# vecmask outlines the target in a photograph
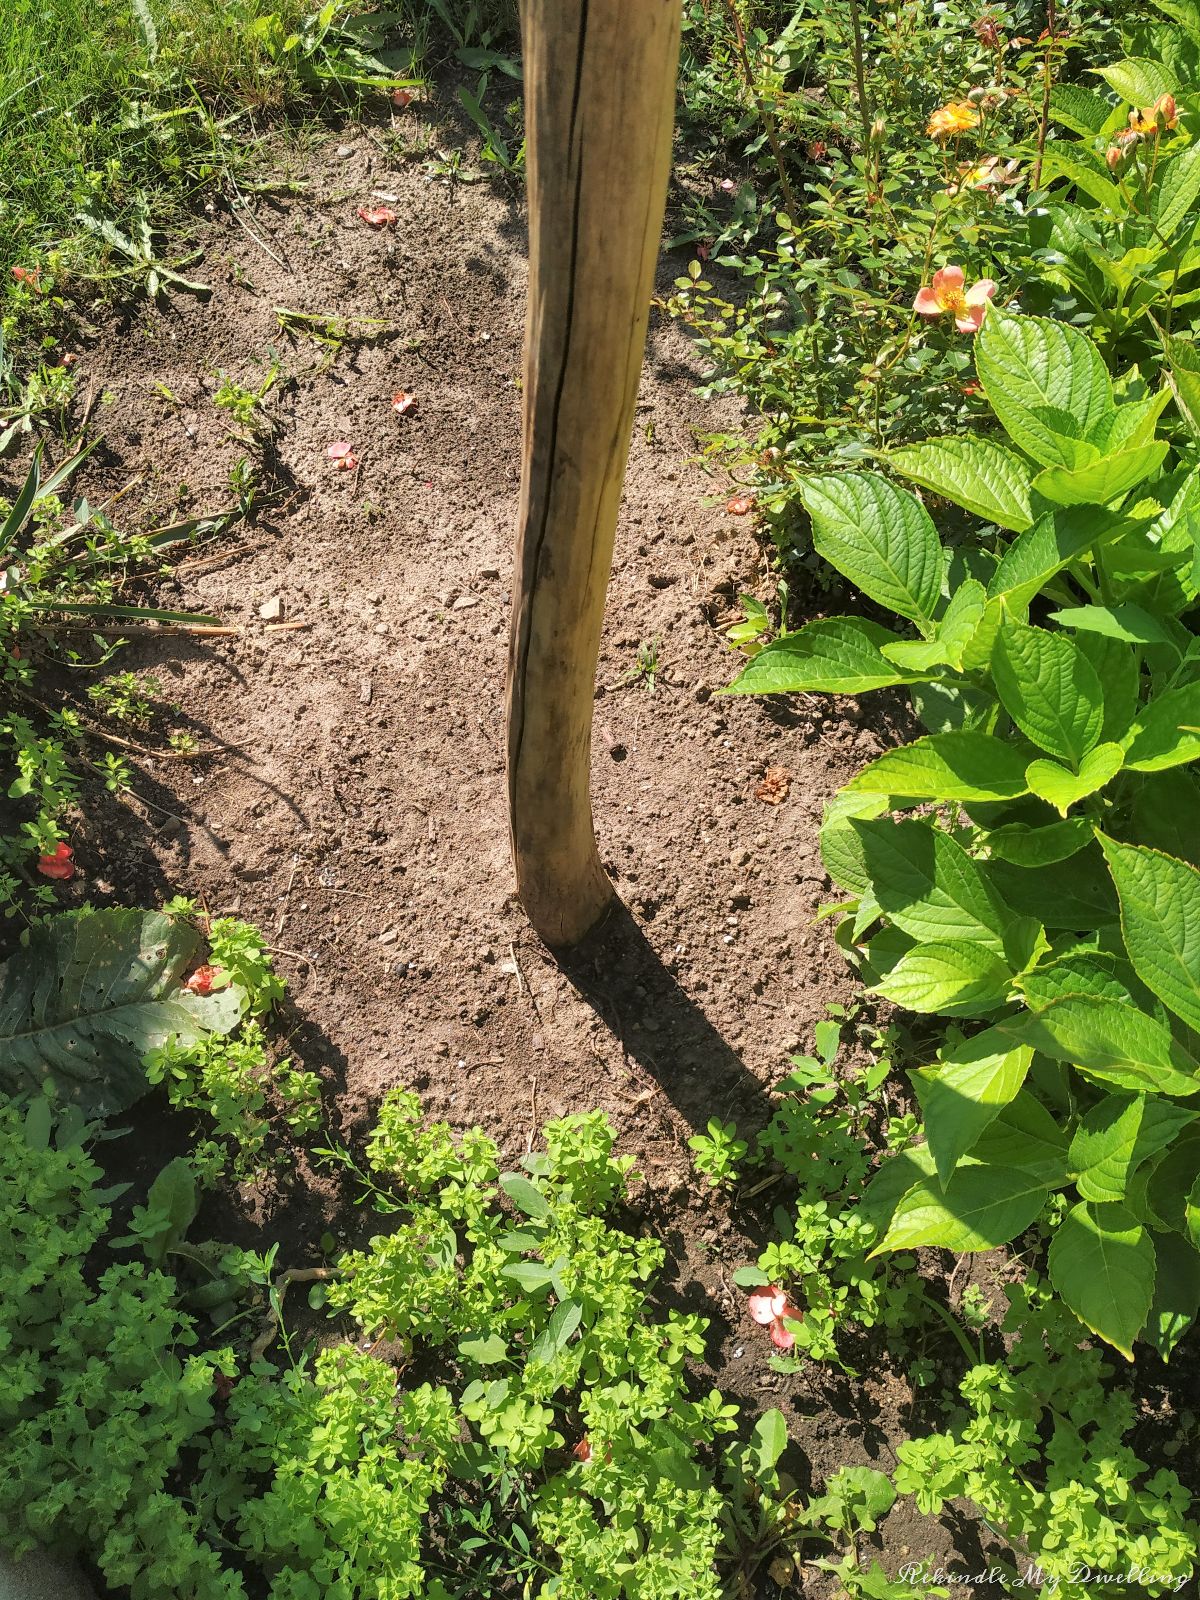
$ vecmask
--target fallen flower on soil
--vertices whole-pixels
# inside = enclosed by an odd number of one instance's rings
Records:
[[[35,290],[40,289],[40,268],[29,269],[19,265],[14,265],[11,269],[11,274],[14,280],[20,283],[25,283]]]
[[[397,214],[390,206],[378,206],[371,208],[357,208],[357,215],[370,226],[378,228],[394,226],[397,221]]]
[[[37,869],[42,876],[61,881],[69,881],[74,877],[76,870],[73,860],[73,849],[64,842],[59,841],[54,853],[40,855],[37,862]]]
[[[751,511],[755,504],[755,498],[752,494],[744,493],[732,497],[728,502],[726,508],[728,514],[738,516],[745,515]]]
[[[393,395],[391,403],[393,409],[398,415],[402,415],[414,409],[416,405],[416,396],[410,392],[402,390]]]
[[[338,468],[344,470],[353,470],[360,464],[354,452],[353,447],[349,441],[339,440],[331,443],[327,446],[326,453],[327,458]]]
[[[918,315],[933,318],[949,313],[953,315],[958,332],[973,333],[979,329],[997,287],[993,280],[981,279],[967,290],[963,271],[959,266],[945,266],[935,273],[931,285],[921,287],[914,300],[913,308]]]
[[[405,109],[412,101],[414,97],[411,91],[402,88],[398,88],[392,92],[391,98],[393,106],[401,110]]]
[[[212,991],[213,985],[219,978],[222,970],[219,966],[207,965],[202,965],[195,970],[183,985],[184,989],[201,996],[208,996]]]
[[[756,797],[765,803],[773,805],[779,805],[790,791],[790,773],[781,766],[769,766],[755,790]]]
[[[784,1291],[776,1285],[770,1285],[766,1289],[750,1294],[748,1302],[748,1308],[753,1319],[761,1325],[768,1327],[772,1341],[780,1350],[790,1350],[796,1341],[794,1335],[785,1325],[785,1319],[801,1321],[804,1314],[791,1303]]]

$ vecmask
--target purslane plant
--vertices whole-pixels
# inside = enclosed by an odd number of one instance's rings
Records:
[[[1139,1336],[1166,1356],[1194,1319],[1200,1297],[1200,858],[1191,824],[1200,794],[1188,768],[1200,755],[1200,647],[1183,618],[1197,600],[1200,469],[1188,456],[1164,474],[1168,446],[1155,432],[1171,391],[1150,392],[1135,372],[1115,385],[1096,346],[1069,326],[992,312],[976,339],[976,374],[1008,436],[938,439],[890,453],[887,464],[937,499],[962,507],[988,526],[976,541],[945,547],[922,498],[874,472],[811,477],[802,488],[817,551],[877,606],[897,614],[904,632],[855,615],[821,619],[782,637],[751,659],[731,691],[859,693],[905,687],[928,734],[875,760],[829,804],[820,840],[825,867],[850,896],[838,936],[877,993],[910,1009],[947,1018],[938,1058],[913,1074],[927,1141],[886,1161],[866,1197],[885,1252],[932,1244],[969,1252],[1011,1242],[1067,1193],[1048,1256],[1049,1281],[1085,1324],[1129,1357]]]

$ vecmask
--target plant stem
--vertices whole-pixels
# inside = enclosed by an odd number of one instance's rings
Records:
[[[1047,0],[1047,40],[1043,71],[1043,98],[1038,130],[1037,153],[1033,175],[1033,189],[1040,187],[1045,147],[1047,137],[1052,87],[1052,62],[1057,33],[1057,0]]]
[[[870,149],[872,114],[865,81],[864,50],[859,0],[849,0],[849,7],[852,31],[852,53],[854,65],[856,89],[862,127],[864,155]]]
[[[745,31],[739,8],[739,0],[726,0],[726,5],[732,24],[738,55],[748,90],[762,119],[777,167],[782,194],[788,215],[794,220],[798,219],[798,201],[788,176],[776,119],[764,96],[760,92],[757,78],[749,54]]]

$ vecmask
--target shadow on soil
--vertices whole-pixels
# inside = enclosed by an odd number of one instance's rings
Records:
[[[772,1107],[762,1085],[675,979],[625,906],[618,901],[599,925],[574,949],[556,954],[557,965],[574,988],[619,1041],[627,1060],[653,1078],[693,1129],[703,1131],[712,1117],[736,1120],[740,1127],[760,1128],[769,1118]]]

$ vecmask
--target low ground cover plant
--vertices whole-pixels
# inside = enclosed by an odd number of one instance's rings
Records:
[[[128,1235],[114,1237],[114,1190],[91,1151],[103,1131],[80,1110],[38,1096],[0,1108],[0,1325],[7,1354],[0,1404],[0,1540],[12,1555],[45,1541],[85,1550],[107,1581],[133,1595],[403,1598],[523,1592],[548,1596],[719,1596],[734,1569],[748,1572],[784,1539],[786,1494],[777,1472],[787,1430],[777,1411],[760,1417],[747,1444],[730,1440],[738,1409],[688,1380],[686,1362],[705,1348],[701,1318],[650,1310],[646,1285],[664,1261],[663,1245],[614,1224],[630,1171],[600,1113],[559,1119],[519,1171],[502,1172],[497,1148],[476,1128],[457,1140],[445,1124],[424,1125],[417,1096],[398,1089],[385,1096],[360,1175],[384,1230],[324,1268],[276,1273],[273,1258],[185,1241],[196,1211],[193,1160],[177,1157],[130,1215]],[[316,1347],[288,1333],[282,1296],[292,1278],[314,1281],[310,1302],[338,1319]],[[253,1343],[231,1336],[249,1320]]]
[[[1194,1032],[1200,1023],[1200,879],[1187,823],[1197,794],[1188,769],[1200,752],[1200,675],[1186,614],[1197,599],[1195,517],[1198,470],[1187,458],[1163,475],[1168,446],[1154,432],[1171,392],[1131,380],[1115,386],[1094,343],[1057,322],[989,314],[975,342],[977,376],[1008,436],[941,439],[890,453],[890,467],[984,521],[979,536],[947,548],[918,496],[874,472],[811,477],[803,487],[817,552],[906,631],[856,616],[820,619],[762,649],[732,687],[738,692],[862,692],[903,686],[929,733],[875,760],[830,803],[821,835],[824,863],[850,896],[838,935],[875,992],[911,1010],[948,1019],[936,1059],[913,1074],[926,1140],[892,1157],[871,1188],[890,1215],[879,1251],[938,1245],[968,1252],[1008,1243],[1041,1218],[1053,1223],[1048,1279],[1085,1324],[1128,1357],[1139,1337],[1167,1356],[1194,1319],[1200,1297],[1200,1148],[1194,1126],[1200,1075]]]

